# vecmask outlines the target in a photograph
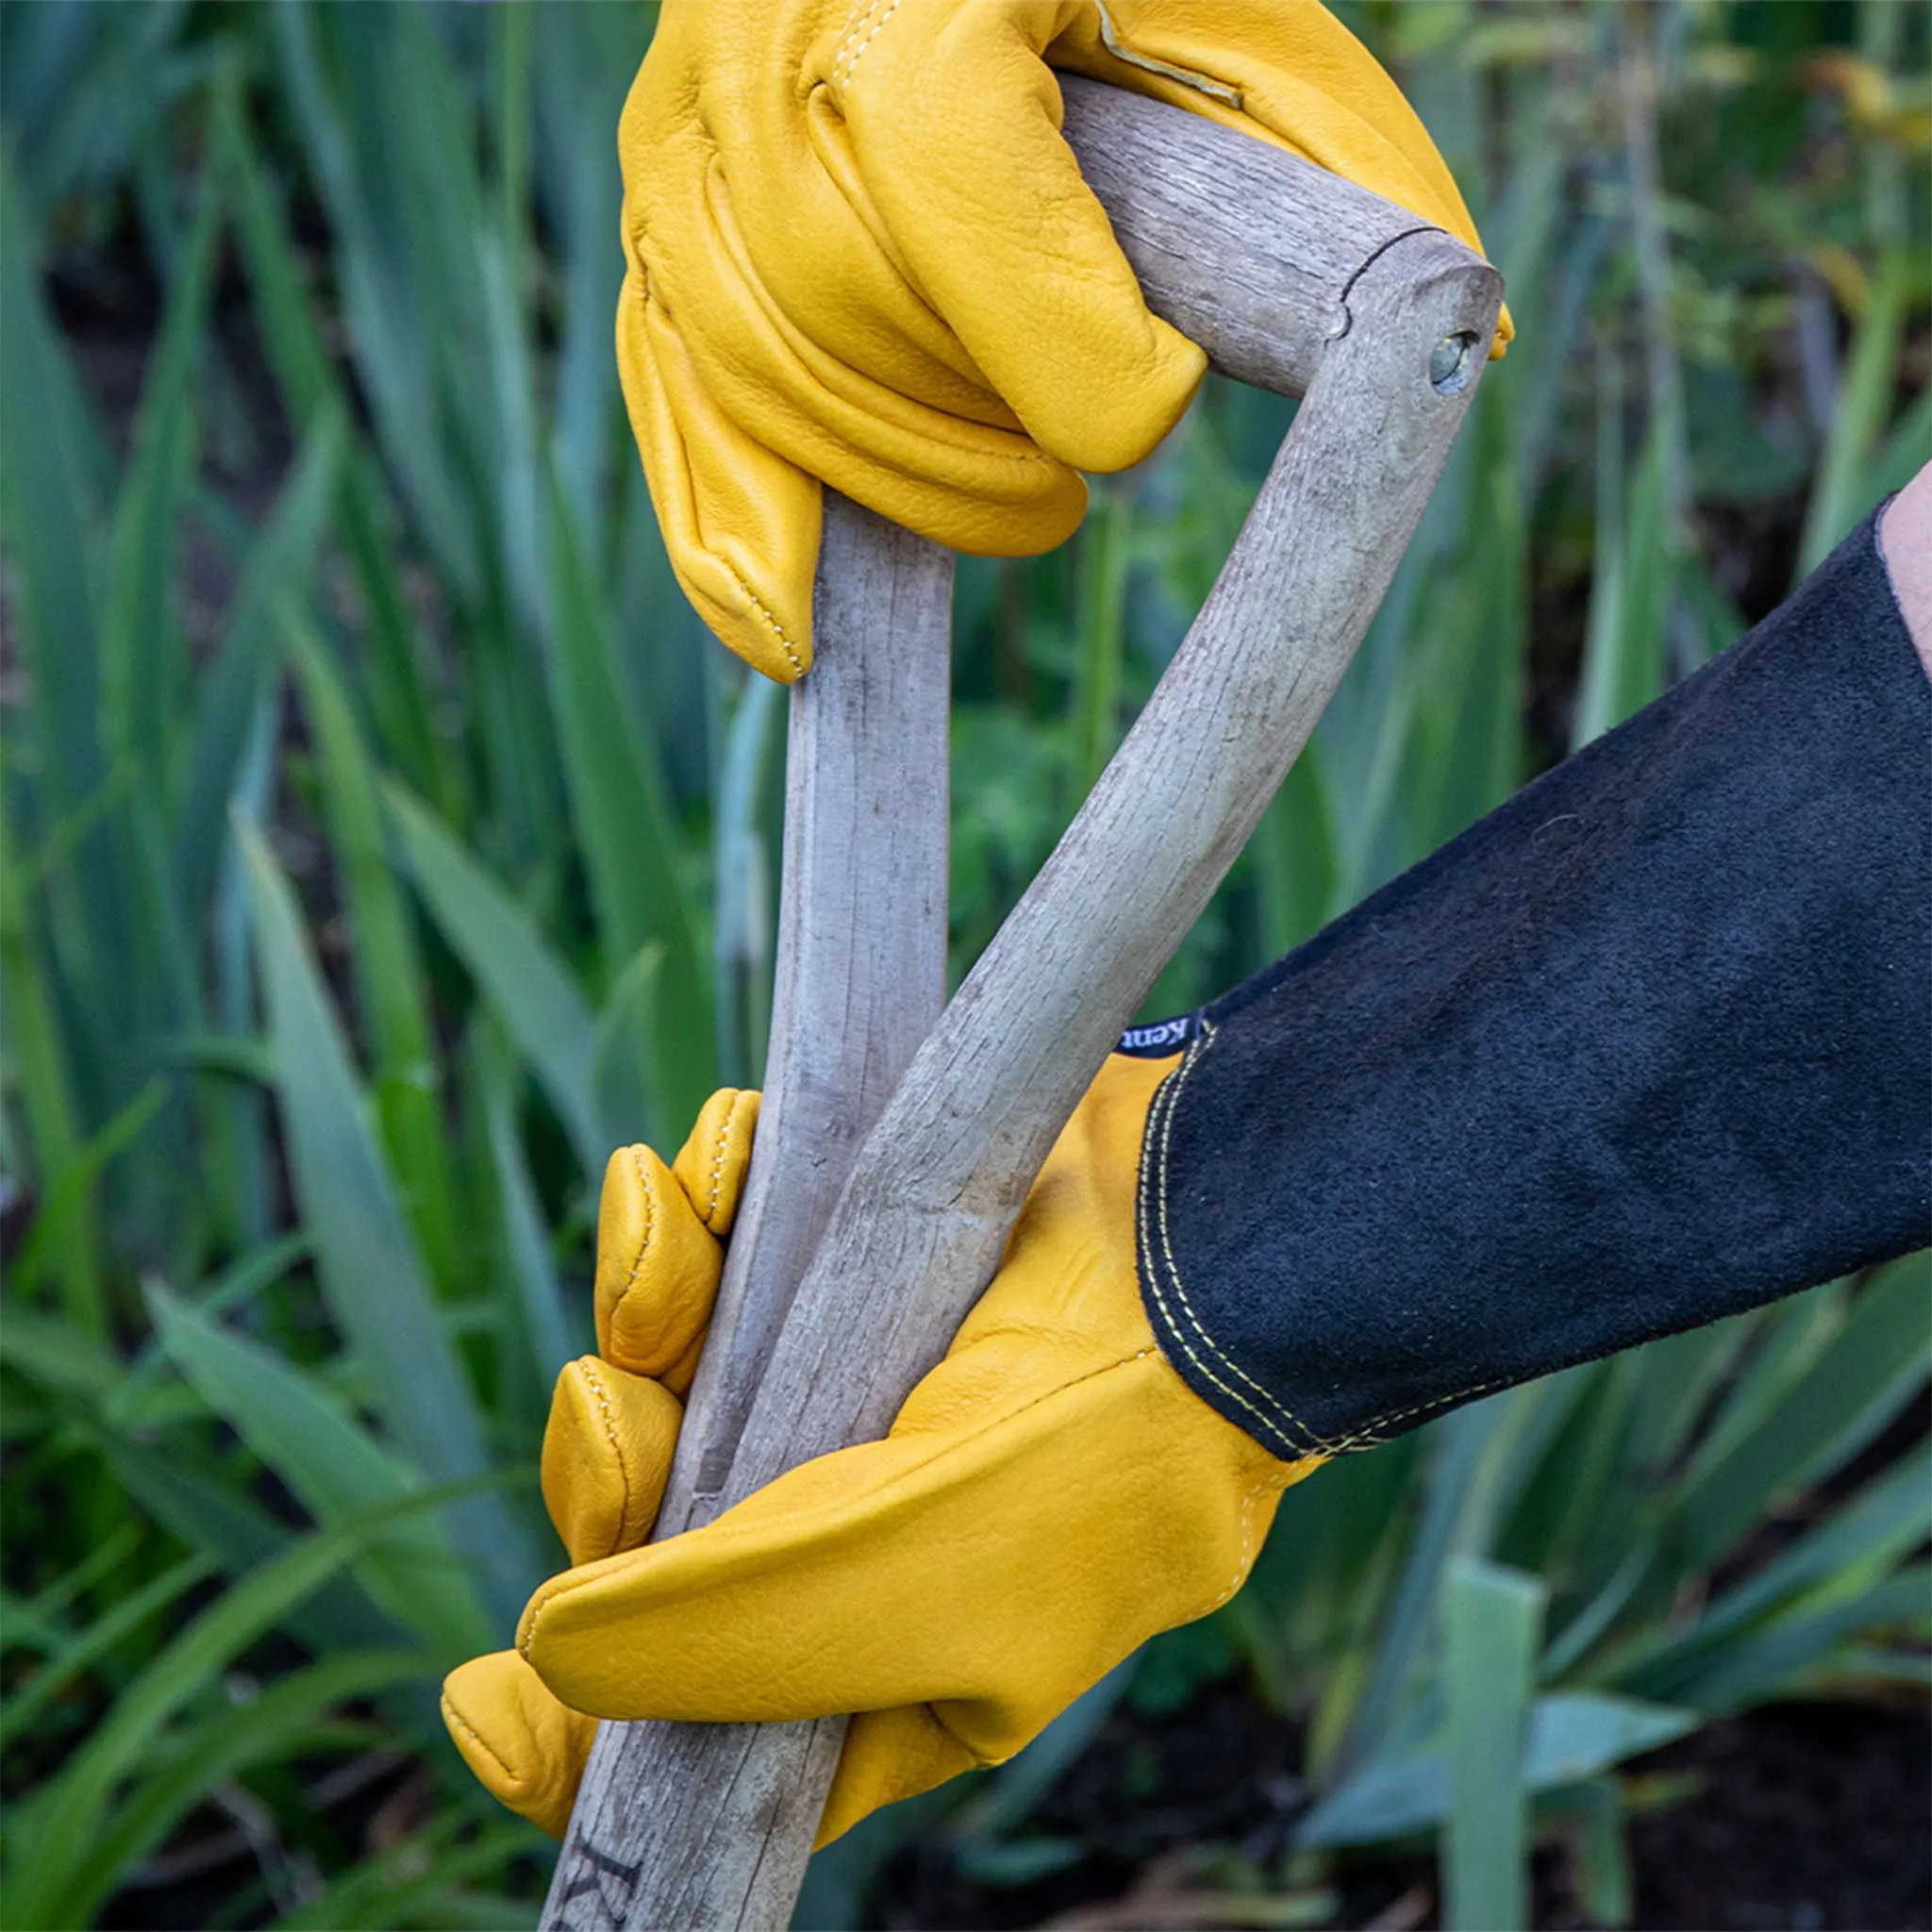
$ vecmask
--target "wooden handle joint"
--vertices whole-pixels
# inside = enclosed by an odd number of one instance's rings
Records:
[[[1218,582],[1138,722],[1041,874],[934,1025],[937,989],[920,948],[943,931],[943,793],[938,861],[929,835],[913,835],[874,887],[891,895],[877,944],[904,919],[927,934],[879,980],[928,989],[857,1015],[858,1036],[883,1025],[891,1041],[869,1058],[863,1036],[814,1062],[804,1038],[812,975],[853,975],[865,1008],[866,960],[824,941],[862,888],[794,765],[788,814],[783,960],[768,1107],[664,1524],[682,1529],[811,1457],[879,1435],[984,1289],[1041,1160],[1140,1002],[1236,857],[1337,685],[1407,545],[1481,374],[1502,294],[1495,272],[1458,242],[1294,157],[1162,106],[1068,77],[1066,131],[1157,310],[1200,342],[1224,372],[1306,400]],[[601,1728],[543,1921],[551,1928],[782,1927],[789,1916],[844,1732],[840,1719],[758,1727],[608,1723]],[[943,770],[944,567],[928,547],[833,497],[827,505],[818,681],[843,651],[889,669],[911,636],[941,673],[936,752],[930,689],[916,709],[923,750],[830,729],[791,740],[849,818],[906,808],[906,786]],[[793,1177],[816,1126],[805,1094],[848,1097],[848,1128],[873,1122],[834,1206]],[[848,638],[829,619],[850,584]]]

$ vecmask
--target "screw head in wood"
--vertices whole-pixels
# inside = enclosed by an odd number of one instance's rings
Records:
[[[1469,383],[1474,371],[1474,353],[1477,343],[1477,336],[1472,331],[1459,331],[1444,337],[1434,347],[1429,356],[1428,373],[1431,385],[1440,394],[1450,395],[1460,392]]]

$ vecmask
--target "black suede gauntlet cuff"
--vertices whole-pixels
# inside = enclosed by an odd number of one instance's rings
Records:
[[[1142,1291],[1165,1353],[1201,1396],[1283,1456],[1368,1446],[1487,1391],[1724,1316],[1932,1240],[1932,693],[1892,597],[1868,520],[1785,606],[1706,668],[1191,1022],[1186,1058],[1162,1086],[1148,1122],[1140,1190]]]

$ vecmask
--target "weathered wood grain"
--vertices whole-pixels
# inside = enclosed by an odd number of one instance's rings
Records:
[[[717,1513],[739,1439],[772,1347],[859,1147],[942,1007],[945,980],[951,554],[828,491],[814,600],[815,669],[791,691],[783,864],[770,1051],[754,1154],[701,1366],[691,1392],[656,1536],[696,1526]],[[755,1730],[603,1725],[545,1915],[549,1924],[621,1925],[637,1848],[651,1846],[658,1886],[680,1884],[665,1855],[695,1855],[692,1878],[704,1873],[703,1845],[661,1839],[658,1782],[632,1774],[633,1734],[655,1740],[657,1775],[701,1788],[734,1738],[742,1748],[731,1790],[782,1845],[811,1837],[818,1812],[791,1817],[786,1800],[810,1806],[814,1780],[767,1763]]]
[[[1341,328],[1346,291],[1357,271],[1398,236],[1428,227],[1416,215],[1294,156],[1176,109],[1078,76],[1063,76],[1064,128],[1154,310],[1205,348],[1221,373],[1279,394],[1300,396],[1311,383],[1328,341]]]
[[[672,1535],[714,1514],[740,1433],[783,1319],[859,1146],[943,1006],[945,985],[951,554],[828,491],[813,610],[818,666],[791,691],[784,843],[770,1048],[755,1154],[703,1359],[690,1399],[657,1535]]]
[[[1222,361],[1213,289],[1232,289],[1226,335],[1234,368],[1308,396],[1216,589],[1132,733],[1032,888],[924,1042],[861,1150],[724,1460],[728,1425],[708,1434],[705,1514],[818,1453],[878,1434],[986,1284],[1039,1163],[1127,1018],[1226,870],[1339,681],[1413,529],[1479,375],[1501,296],[1498,277],[1466,249],[1397,211],[1338,217],[1362,252],[1344,263],[1307,240],[1318,273],[1278,264],[1283,338],[1320,327],[1323,348],[1265,349],[1269,295],[1249,271],[1284,221],[1283,197],[1316,203],[1347,184],[1187,116],[1068,82],[1070,132],[1160,312],[1178,320]],[[543,1923],[555,1927],[779,1927],[786,1923],[843,1729],[840,1720],[754,1727],[607,1724],[600,1734]],[[734,1348],[725,1378],[742,1395],[758,1351]],[[1159,184],[1191,181],[1195,225]],[[1190,232],[1208,236],[1223,258],[1190,254]]]

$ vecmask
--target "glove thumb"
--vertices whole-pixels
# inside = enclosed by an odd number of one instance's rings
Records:
[[[450,1735],[471,1770],[494,1797],[556,1839],[563,1838],[596,1729],[596,1720],[571,1709],[558,1700],[520,1655],[511,1651],[485,1655],[460,1665],[446,1677],[440,1706]]]

